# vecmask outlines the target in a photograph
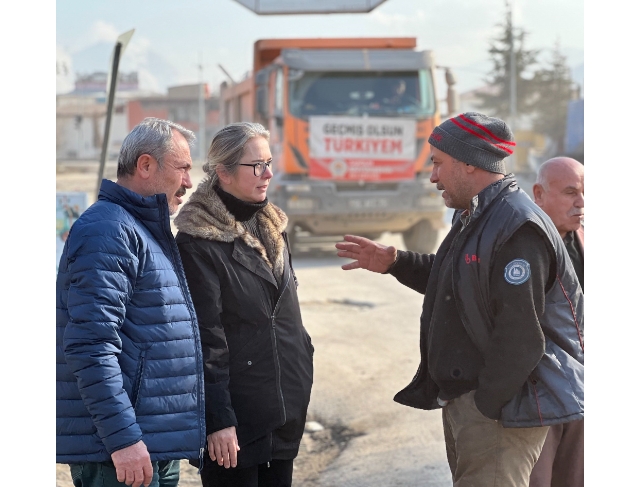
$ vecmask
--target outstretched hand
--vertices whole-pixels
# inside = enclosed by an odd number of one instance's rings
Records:
[[[337,256],[353,259],[355,261],[341,266],[343,270],[350,270],[359,268],[378,273],[383,273],[387,271],[395,261],[397,256],[397,251],[395,247],[391,246],[386,246],[363,237],[350,235],[345,235],[343,242],[336,243],[335,246],[338,249]]]

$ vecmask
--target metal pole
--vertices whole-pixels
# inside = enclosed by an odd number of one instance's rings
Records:
[[[103,176],[106,162],[108,155],[110,128],[117,83],[119,62],[121,55],[124,51],[130,41],[135,29],[132,29],[118,36],[114,49],[108,91],[108,99],[105,123],[105,129],[100,160],[95,198],[98,199],[99,191]]]
[[[200,53],[199,74],[199,97],[198,101],[199,117],[199,156],[202,161],[204,161],[206,157],[205,152],[205,137],[206,139],[205,114],[204,92],[205,86],[203,80],[203,74],[202,53]]]
[[[100,161],[95,198],[97,200],[107,158],[112,111],[115,96],[118,73],[119,62],[122,45],[119,41],[115,46],[112,67],[112,72],[108,95],[108,99],[105,123],[105,130]]]
[[[510,83],[510,123],[512,132],[515,134],[516,130],[517,110],[516,73],[516,58],[513,25],[513,6],[514,0],[510,0],[508,4],[509,6],[509,17],[508,21],[509,31],[510,57],[510,71],[509,75]],[[513,172],[517,161],[514,153],[511,157],[511,172]]]

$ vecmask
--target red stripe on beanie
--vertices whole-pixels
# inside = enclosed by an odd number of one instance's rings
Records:
[[[513,154],[512,150],[497,143],[493,142],[482,135],[464,126],[457,121],[453,117],[450,121],[459,127],[464,130],[481,139],[486,141],[490,144],[503,150],[509,154]]]
[[[515,146],[516,144],[515,142],[503,140],[496,136],[489,130],[485,127],[474,122],[466,117],[462,114],[460,114],[459,117],[468,123],[474,126],[479,128],[484,131],[497,141],[501,143],[504,143],[508,145],[512,145]]]

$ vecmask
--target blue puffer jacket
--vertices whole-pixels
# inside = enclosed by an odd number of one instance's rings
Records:
[[[200,457],[205,440],[203,365],[197,321],[180,258],[170,227],[166,195],[143,197],[108,180],[103,180],[98,201],[85,211],[74,224],[65,245],[59,267],[56,290],[57,408],[57,463],[97,462],[110,460],[110,453],[143,440],[149,450],[152,461]]]

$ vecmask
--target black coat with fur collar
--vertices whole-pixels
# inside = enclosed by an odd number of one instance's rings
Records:
[[[236,426],[240,447],[251,442],[294,420],[302,438],[312,383],[313,367],[312,363],[313,347],[301,319],[295,276],[290,265],[289,250],[285,243],[286,214],[270,203],[256,213],[264,244],[248,233],[226,208],[208,181],[203,181],[174,220],[179,232],[176,238],[197,315],[203,349],[207,434],[231,426]],[[282,278],[279,286],[274,273]]]

